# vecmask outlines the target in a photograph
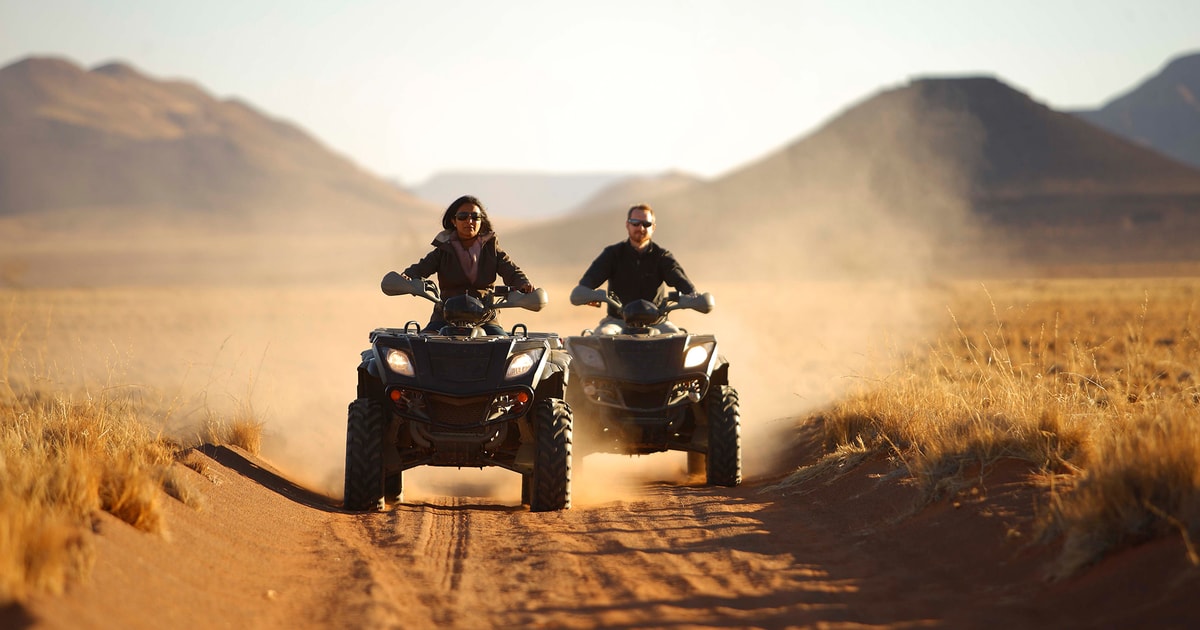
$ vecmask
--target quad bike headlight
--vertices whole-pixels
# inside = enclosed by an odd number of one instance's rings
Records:
[[[408,355],[402,351],[395,349],[389,349],[386,356],[386,361],[390,369],[395,373],[411,377],[414,376],[414,370],[410,359]]]
[[[602,354],[594,348],[586,345],[572,345],[570,350],[574,358],[578,360],[580,363],[596,370],[604,370],[606,366]]]
[[[524,375],[530,371],[536,364],[541,355],[541,349],[531,351],[523,352],[512,357],[506,370],[505,379],[514,379]]]
[[[710,352],[710,344],[702,344],[690,348],[685,352],[684,363],[684,368],[692,368],[702,365],[708,360]]]

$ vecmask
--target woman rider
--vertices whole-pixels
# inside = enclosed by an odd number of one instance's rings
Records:
[[[483,205],[475,196],[465,195],[452,202],[442,216],[442,231],[431,241],[434,249],[419,261],[401,272],[407,278],[425,278],[436,273],[442,300],[459,295],[469,294],[479,297],[495,284],[497,276],[501,277],[506,285],[518,287],[520,291],[528,293],[534,290],[529,280],[500,247]],[[440,304],[435,306],[425,331],[437,332],[447,324]],[[481,325],[487,334],[503,334],[505,330],[494,320],[494,310],[491,320]]]

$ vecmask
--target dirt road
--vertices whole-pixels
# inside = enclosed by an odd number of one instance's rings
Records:
[[[345,605],[362,611],[370,626],[505,627],[640,627],[664,624],[725,625],[733,621],[753,625],[774,618],[783,619],[813,604],[802,595],[813,569],[798,564],[790,552],[769,545],[762,522],[754,516],[763,506],[747,500],[732,500],[687,488],[660,485],[647,501],[602,508],[534,515],[519,508],[474,503],[470,500],[450,499],[425,505],[401,506],[389,512],[360,519],[334,521],[331,528],[356,568],[343,577],[349,596],[327,603],[330,610]]]
[[[1132,550],[1081,577],[1051,584],[1042,577],[1053,547],[1029,544],[1028,526],[1036,498],[1018,466],[1000,467],[960,495],[913,512],[915,493],[881,461],[865,464],[839,477],[783,487],[777,479],[753,481],[735,489],[706,488],[675,482],[650,483],[639,498],[539,514],[493,499],[446,497],[392,506],[382,513],[345,514],[334,501],[298,487],[262,462],[236,449],[210,447],[196,454],[211,502],[199,513],[174,502],[168,505],[171,530],[166,537],[143,533],[105,515],[98,524],[96,561],[91,578],[61,597],[42,596],[24,606],[0,611],[0,626],[60,628],[205,628],[762,627],[1093,627],[1097,625],[1182,626],[1200,618],[1191,600],[1200,578],[1187,564],[1181,542],[1168,540]]]

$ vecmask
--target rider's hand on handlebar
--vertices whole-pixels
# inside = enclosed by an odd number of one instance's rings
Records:
[[[520,286],[518,290],[522,293],[527,293],[525,294],[534,293],[535,289],[532,284],[527,283]]]

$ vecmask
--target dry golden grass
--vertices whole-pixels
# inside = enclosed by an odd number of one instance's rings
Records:
[[[5,334],[0,345],[0,604],[23,599],[33,592],[61,593],[67,583],[87,573],[92,563],[91,535],[100,512],[106,512],[142,531],[161,534],[166,532],[164,501],[168,495],[197,510],[203,507],[205,501],[192,473],[174,463],[188,460],[192,445],[164,435],[161,428],[168,413],[134,388],[81,388],[73,393],[55,390],[45,375],[51,370],[28,356],[45,356],[41,351],[30,352],[22,346],[24,324],[17,326],[11,318],[0,317],[0,326]],[[206,427],[208,438],[254,450],[261,439],[261,424],[246,414],[227,422],[218,420]]]
[[[210,413],[206,419],[204,429],[205,442],[210,444],[219,445],[226,444],[236,446],[252,454],[258,455],[261,449],[264,422],[260,421],[252,408],[248,405],[241,405],[230,415],[226,416]]]
[[[858,391],[814,417],[823,422],[830,461],[845,459],[847,450],[885,452],[903,466],[930,500],[964,483],[963,471],[979,471],[1005,457],[1027,461],[1048,490],[1048,503],[1038,526],[1041,541],[1064,540],[1063,550],[1051,577],[1067,576],[1115,548],[1160,535],[1182,535],[1193,563],[1200,562],[1194,546],[1200,523],[1200,342],[1196,331],[1200,282],[1190,279],[999,282],[987,287],[958,287],[951,298],[942,335],[933,342],[912,350],[891,350],[901,356],[901,368],[879,378],[864,378]]]
[[[104,510],[140,529],[151,532],[163,531],[160,489],[163,478],[179,447],[153,434],[127,401],[105,397],[73,399],[36,398],[5,401],[0,411],[0,532],[0,561],[7,565],[1,570],[0,599],[20,598],[31,589],[59,592],[67,581],[89,565],[88,535],[97,512]]]
[[[197,510],[206,505],[196,477],[187,468],[204,473],[188,461],[191,448],[161,435],[151,428],[156,423],[134,401],[106,395],[75,398],[63,396],[4,401],[0,408],[0,603],[20,599],[35,591],[59,593],[69,581],[85,573],[91,564],[90,533],[101,510],[145,532],[166,533],[164,501],[168,495]],[[251,450],[261,441],[261,423],[241,417],[228,424],[209,426],[211,441],[235,445]]]

